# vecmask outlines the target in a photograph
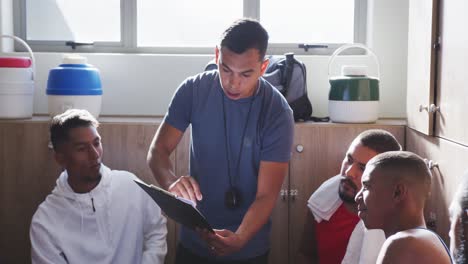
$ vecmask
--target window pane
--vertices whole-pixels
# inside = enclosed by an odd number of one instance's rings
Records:
[[[120,0],[26,0],[26,11],[27,40],[34,40],[65,41],[69,40],[80,41],[120,41]]]
[[[350,43],[354,42],[354,0],[290,0],[286,1],[282,0],[266,0],[260,2],[260,18],[262,23],[269,32],[271,43]]]
[[[217,0],[138,0],[137,9],[137,30],[138,38],[137,42],[138,46],[154,46],[165,47],[169,46],[178,47],[204,47],[216,45],[222,32],[235,20],[243,16],[243,0],[237,0],[221,1]]]

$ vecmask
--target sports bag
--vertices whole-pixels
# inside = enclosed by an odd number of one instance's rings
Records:
[[[312,106],[307,94],[306,68],[304,63],[295,59],[293,53],[286,53],[284,56],[270,56],[270,62],[263,77],[276,88],[279,90],[286,99],[293,111],[295,121],[306,121],[311,117],[312,111]]]

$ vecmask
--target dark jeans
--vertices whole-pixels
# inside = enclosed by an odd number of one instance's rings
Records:
[[[211,260],[197,255],[185,248],[179,243],[177,248],[175,264],[268,264],[268,252],[260,256],[249,259],[235,261],[231,261]]]

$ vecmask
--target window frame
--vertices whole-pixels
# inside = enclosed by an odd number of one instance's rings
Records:
[[[75,50],[68,46],[62,41],[52,41],[26,40],[26,0],[20,0],[18,1],[13,1],[14,23],[14,31],[15,35],[25,40],[35,52],[57,52],[98,53],[139,53],[162,54],[212,54],[214,51],[214,47],[137,47],[137,0],[120,0],[121,8],[121,41],[117,42],[96,42],[91,46],[77,46]],[[293,44],[289,43],[270,43],[267,54],[282,54],[286,52],[293,52],[298,55],[330,55],[339,47],[346,43],[297,43]],[[354,42],[366,44],[367,12],[367,4],[368,0],[354,0],[355,4],[354,15]],[[260,13],[260,2],[269,0],[243,0],[243,11],[244,17],[251,17],[261,20]],[[309,48],[307,52],[304,48],[299,48],[299,44],[310,44],[327,45],[327,48]],[[25,47],[15,44],[15,51],[25,51]]]

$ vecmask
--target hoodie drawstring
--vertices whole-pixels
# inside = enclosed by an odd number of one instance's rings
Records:
[[[88,194],[91,200],[91,203],[93,212],[96,212],[96,209],[94,203],[94,199],[92,193],[90,193],[93,191],[91,191],[89,192],[88,193]]]
[[[92,196],[91,199],[91,200],[93,212],[97,212],[96,211],[94,204],[94,200]]]

